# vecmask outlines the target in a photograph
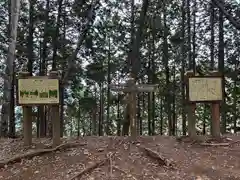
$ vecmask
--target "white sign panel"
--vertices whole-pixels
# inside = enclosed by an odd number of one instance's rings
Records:
[[[58,104],[59,102],[59,80],[57,79],[49,79],[42,77],[44,78],[36,78],[22,79],[18,79],[18,104],[26,105],[35,104]]]
[[[189,77],[189,101],[195,102],[200,101],[221,101],[222,99],[222,78],[220,77]]]

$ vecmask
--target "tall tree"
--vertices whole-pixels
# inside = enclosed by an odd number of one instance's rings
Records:
[[[13,110],[14,108],[10,107],[15,105],[11,103],[11,96],[14,86],[12,85],[14,77],[14,69],[15,51],[16,47],[17,31],[20,7],[20,0],[11,0],[11,7],[10,30],[9,45],[7,58],[5,63],[6,65],[5,72],[7,76],[7,79],[4,79],[4,103],[2,107],[2,121],[5,126],[2,126],[2,135],[6,137],[7,127],[8,122],[9,120],[11,125],[9,130],[10,132],[10,136],[15,136],[15,119]]]
[[[226,108],[225,91],[225,87],[224,70],[224,22],[223,13],[220,9],[219,11],[219,37],[218,54],[218,71],[222,73],[223,77],[222,83],[223,101],[221,105],[221,112],[222,128],[221,127],[222,133],[226,133]]]
[[[182,4],[181,9],[182,12],[181,25],[182,26],[181,29],[182,34],[181,35],[182,40],[181,49],[181,94],[182,100],[181,106],[182,104],[182,110],[181,114],[182,118],[182,127],[183,135],[186,135],[186,111],[185,107],[186,103],[185,98],[185,84],[184,80],[185,70],[185,63],[186,65],[185,58],[185,18],[186,15],[185,10],[185,5],[186,1],[184,0],[182,0]]]
[[[168,34],[167,17],[167,6],[166,1],[163,1],[163,26],[164,30],[163,35],[163,62],[165,70],[166,85],[165,92],[165,99],[166,107],[168,122],[168,127],[169,135],[173,135],[172,131],[173,125],[171,113],[171,106],[170,89],[170,74],[169,63],[168,38]]]

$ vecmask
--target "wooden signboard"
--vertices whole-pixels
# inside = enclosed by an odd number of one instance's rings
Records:
[[[45,76],[32,76],[34,77],[18,78],[17,83],[17,104],[22,106],[25,105],[48,105],[59,104],[60,100],[59,99],[59,79],[50,79],[49,77]]]
[[[196,116],[195,111],[196,107],[196,103],[209,103],[211,104],[212,126],[212,136],[217,139],[221,138],[220,137],[220,104],[223,99],[223,94],[222,87],[223,77],[220,72],[215,72],[215,71],[205,76],[197,76],[192,72],[187,72],[186,75],[186,88],[188,104],[189,108],[188,113],[189,120],[188,118],[188,126],[189,134],[192,138],[196,136],[196,127],[195,129],[196,121]]]
[[[223,97],[222,92],[222,77],[218,76],[194,76],[188,78],[187,86],[188,86],[187,90],[188,100],[191,102],[197,102],[195,103],[202,102],[213,102],[222,101]]]

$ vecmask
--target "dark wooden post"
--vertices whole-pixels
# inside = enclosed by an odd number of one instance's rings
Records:
[[[129,94],[127,95],[129,95],[127,100],[126,100],[130,107],[130,125],[129,127],[131,136],[135,138],[138,134],[137,126],[136,109],[137,109],[136,106],[137,105],[136,100],[136,94],[140,92],[154,92],[157,86],[156,84],[135,84],[135,80],[132,78],[130,78],[127,82],[126,84],[114,85],[110,85],[112,90],[117,91],[122,91]]]
[[[196,122],[196,116],[195,112],[196,108],[196,103],[194,102],[189,102],[189,101],[186,103],[188,107],[187,108],[188,124],[188,131],[189,137],[194,138],[195,138],[197,134],[196,133],[196,126],[195,128]],[[186,78],[185,82],[187,83],[189,77],[193,77],[194,76],[194,72],[188,71],[190,72],[186,72]],[[189,90],[188,86],[186,90],[189,91]],[[188,92],[187,94],[189,94]]]
[[[212,123],[212,134],[213,138],[220,139],[220,102],[218,101],[216,102],[212,102],[211,107]],[[212,71],[211,76],[221,76],[221,73],[217,72],[213,72]]]
[[[54,147],[59,145],[61,143],[60,138],[60,116],[59,105],[51,105],[51,114],[50,118],[51,117],[53,132],[52,137],[53,135],[53,145]],[[58,73],[57,71],[54,71],[50,72],[50,78],[55,79],[59,78],[58,77]],[[59,94],[60,96],[60,93]]]
[[[23,129],[24,145],[26,146],[30,146],[32,143],[32,107],[30,106],[24,105],[23,107],[22,105],[23,111]],[[28,78],[26,77],[30,76],[30,73],[29,72],[20,72],[19,75],[21,78]]]
[[[136,137],[137,135],[136,120],[136,93],[135,91],[131,91],[130,93],[129,91],[129,95],[130,109],[130,133],[132,137]],[[129,87],[133,87],[135,86],[135,82],[132,78],[128,80],[127,85]]]
[[[213,102],[212,105],[211,109],[212,119],[212,136],[217,139],[221,138],[220,137],[220,104],[217,102]]]

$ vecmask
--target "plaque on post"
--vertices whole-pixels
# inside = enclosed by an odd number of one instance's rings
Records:
[[[59,79],[52,79],[47,76],[28,76],[30,77],[22,78],[18,78],[17,83],[17,104],[22,106],[27,105],[29,106],[34,105],[48,105],[59,104]]]

